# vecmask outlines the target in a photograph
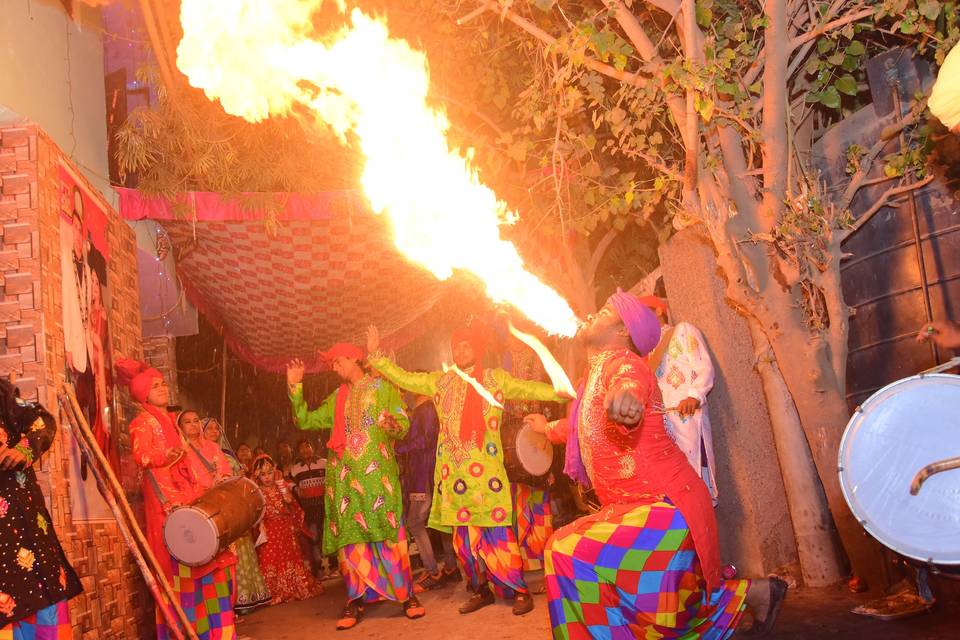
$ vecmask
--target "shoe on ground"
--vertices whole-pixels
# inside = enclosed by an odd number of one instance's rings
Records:
[[[443,575],[441,570],[434,574],[424,571],[414,583],[414,593],[422,593],[442,586],[443,582]]]
[[[442,577],[442,581],[445,583],[450,582],[454,583],[459,582],[463,579],[458,568],[456,567],[449,568],[445,568],[440,571]]]
[[[512,609],[513,615],[521,616],[526,614],[533,610],[534,604],[532,596],[528,593],[517,593]]]
[[[471,598],[458,609],[459,613],[464,614],[468,614],[476,611],[484,607],[494,604],[495,598],[493,593],[487,585],[483,585],[471,597]]]
[[[351,629],[357,625],[362,617],[363,609],[357,601],[352,601],[347,603],[336,624],[337,631]]]
[[[404,612],[407,618],[412,619],[422,618],[425,614],[425,609],[416,597],[414,596],[405,601],[403,605]]]

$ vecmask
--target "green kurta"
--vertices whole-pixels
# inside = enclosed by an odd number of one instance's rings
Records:
[[[433,397],[440,423],[434,484],[440,490],[434,491],[429,526],[436,529],[445,530],[452,526],[468,525],[485,527],[510,526],[512,519],[512,506],[510,486],[504,466],[500,429],[502,422],[502,410],[484,401],[484,419],[487,426],[482,446],[478,448],[471,442],[463,442],[459,437],[461,419],[468,383],[453,372],[412,373],[406,371],[384,357],[371,357],[370,364],[385,377],[403,388],[416,393]],[[501,404],[505,400],[562,401],[549,384],[516,379],[500,368],[484,370],[483,385]]]
[[[351,386],[346,403],[346,444],[341,457],[331,450],[328,457],[324,503],[326,517],[323,538],[323,555],[335,554],[344,545],[367,542],[397,541],[402,513],[402,494],[394,451],[394,441],[403,438],[409,429],[409,421],[404,411],[399,389],[385,380],[367,375]],[[332,393],[316,410],[308,410],[303,397],[302,384],[292,386],[290,397],[297,426],[304,430],[333,429],[337,392]],[[380,415],[385,412],[394,416],[401,428],[395,432],[386,431],[379,423]]]

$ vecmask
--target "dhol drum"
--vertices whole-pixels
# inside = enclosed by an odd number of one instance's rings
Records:
[[[163,531],[165,544],[173,557],[183,564],[189,566],[201,566],[211,561],[230,544],[259,523],[264,511],[265,500],[255,482],[244,477],[235,477],[213,486],[191,505],[175,509],[166,518]]]
[[[552,466],[554,457],[553,446],[545,435],[537,433],[520,421],[505,422],[501,435],[504,457],[504,464],[509,480],[542,487],[546,482],[546,477]]]
[[[874,394],[855,411],[842,438],[839,455],[839,474],[842,491],[852,511],[869,533],[887,547],[908,558],[948,573],[960,571],[960,467],[960,376],[944,374],[917,375],[892,383]]]

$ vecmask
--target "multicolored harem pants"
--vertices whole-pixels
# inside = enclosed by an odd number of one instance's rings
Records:
[[[608,506],[599,513],[584,517],[559,530],[551,540],[545,553],[546,581],[554,640],[620,640],[673,638],[723,640],[731,636],[745,607],[748,580],[727,581],[712,593],[707,593],[700,565],[686,521],[672,504],[660,501]]]
[[[340,571],[344,579],[349,602],[361,598],[365,602],[374,602],[384,600],[404,602],[412,596],[411,585],[412,581],[406,527],[399,527],[397,542],[386,541],[349,544],[341,548],[338,553]]]
[[[524,579],[522,561],[513,526],[484,527],[472,526],[458,526],[453,528],[453,545],[462,569],[473,591],[489,579],[496,594],[502,598],[512,598],[518,593],[529,593]]]
[[[524,571],[534,571],[542,569],[546,542],[554,532],[550,490],[537,488],[523,483],[510,482],[514,509],[513,522],[520,551]]]
[[[0,640],[72,640],[73,636],[70,621],[68,602],[64,600],[40,610],[23,619],[0,628]]]
[[[174,591],[179,597],[179,603],[200,640],[233,640],[237,637],[234,617],[233,604],[235,596],[235,566],[219,568],[199,578],[193,577],[191,568],[180,564],[174,560],[173,565],[177,573],[173,578],[171,585]],[[157,617],[157,640],[171,640],[176,637],[168,627],[158,608]]]

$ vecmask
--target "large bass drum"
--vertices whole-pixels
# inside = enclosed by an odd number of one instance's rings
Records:
[[[930,374],[910,377],[891,384],[874,394],[855,411],[842,438],[839,455],[839,474],[842,491],[852,511],[867,531],[883,544],[902,555],[925,564],[939,566],[952,573],[960,566],[960,403],[960,375]]]
[[[201,566],[211,561],[222,551],[256,525],[262,517],[265,504],[264,498],[256,484],[248,478],[236,477],[227,480],[212,487],[190,505],[173,510],[166,518],[163,531],[164,541],[172,556],[186,566]]]

